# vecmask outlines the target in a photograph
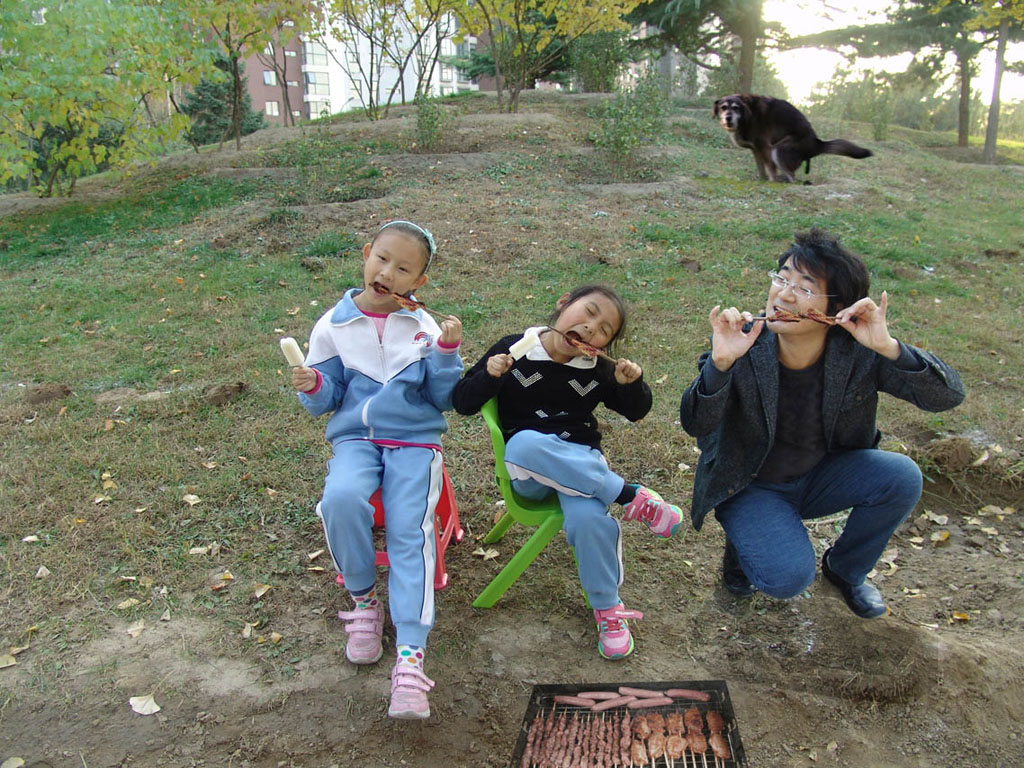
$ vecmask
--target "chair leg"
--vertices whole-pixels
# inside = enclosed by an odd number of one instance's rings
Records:
[[[564,518],[563,514],[552,514],[541,524],[525,544],[518,551],[504,568],[496,575],[473,603],[476,608],[491,608],[533,561],[562,527]],[[503,525],[504,517],[492,532]],[[505,525],[501,534],[509,527]]]
[[[505,534],[515,521],[514,518],[510,512],[506,512],[482,540],[482,543],[487,544],[494,543],[502,539]]]

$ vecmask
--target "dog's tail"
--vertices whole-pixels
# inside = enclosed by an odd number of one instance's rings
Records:
[[[846,156],[857,159],[861,159],[873,156],[872,152],[849,141],[841,139],[825,141],[820,141],[820,154],[829,154]]]

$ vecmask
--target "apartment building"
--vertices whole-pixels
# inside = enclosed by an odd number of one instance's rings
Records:
[[[411,29],[405,28],[393,48],[404,62],[404,68],[354,32],[341,41],[329,35],[295,35],[285,44],[268,45],[264,51],[248,58],[245,68],[253,109],[262,109],[269,125],[290,125],[297,121],[365,107],[371,100],[382,106],[390,99],[392,104],[412,102],[421,81],[425,92],[437,96],[478,89],[478,85],[442,59],[470,51],[476,44],[475,38],[467,38],[457,46],[453,41],[458,25],[453,16],[436,23],[419,41]]]

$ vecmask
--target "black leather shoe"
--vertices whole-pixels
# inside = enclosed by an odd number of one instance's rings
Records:
[[[734,547],[727,539],[723,557],[722,574],[723,583],[729,592],[738,597],[749,597],[757,591],[741,567]]]
[[[857,585],[852,585],[834,573],[828,565],[828,558],[832,548],[828,548],[822,556],[822,571],[824,578],[838,588],[848,606],[857,616],[867,619],[880,617],[887,612],[887,607],[879,590],[867,582]]]

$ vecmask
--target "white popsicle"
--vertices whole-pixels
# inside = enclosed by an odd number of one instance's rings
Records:
[[[280,339],[280,346],[290,366],[295,367],[303,366],[305,357],[300,347],[294,338],[290,337],[284,337]]]
[[[525,355],[540,343],[539,335],[534,332],[528,332],[518,341],[511,345],[509,352],[516,361]]]

